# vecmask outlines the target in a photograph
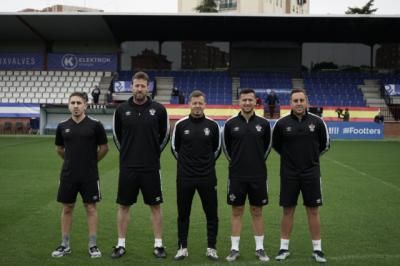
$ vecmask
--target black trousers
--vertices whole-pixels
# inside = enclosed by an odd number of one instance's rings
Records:
[[[217,186],[216,177],[200,180],[183,180],[178,178],[177,183],[177,195],[178,217],[177,221],[178,227],[178,247],[187,248],[191,208],[194,195],[197,190],[201,200],[203,209],[206,216],[207,224],[207,235],[208,247],[216,249],[216,241],[218,230],[218,219]]]

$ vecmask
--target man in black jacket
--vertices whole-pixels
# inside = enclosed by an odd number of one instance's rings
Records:
[[[280,200],[280,204],[283,208],[283,214],[281,222],[281,244],[276,260],[284,260],[290,255],[289,250],[289,240],[293,225],[295,209],[296,208],[298,196],[301,191],[306,209],[313,248],[312,256],[318,262],[322,263],[326,261],[321,245],[320,222],[318,208],[322,203],[320,176],[321,176],[319,158],[323,153],[329,149],[329,137],[326,125],[321,118],[311,113],[307,112],[308,103],[306,93],[304,89],[293,89],[291,93],[291,113],[279,119],[274,127],[273,134],[273,146],[280,156],[281,160],[280,177],[281,177]]]
[[[149,205],[151,210],[151,219],[155,240],[153,254],[158,258],[165,258],[166,254],[165,249],[162,243],[162,217],[160,205],[163,201],[161,188],[160,163],[160,155],[168,141],[169,135],[169,122],[167,113],[164,106],[154,101],[147,95],[149,78],[147,74],[143,72],[137,72],[133,77],[133,86],[132,84],[133,96],[128,101],[119,105],[115,112],[113,121],[114,139],[116,145],[120,153],[119,169],[120,167],[117,202],[119,206],[117,219],[118,229],[118,243],[114,248],[111,258],[119,258],[125,254],[125,240],[129,219],[129,212],[130,206],[136,203],[139,190],[141,190],[145,204]]]
[[[256,115],[254,109],[256,105],[256,98],[255,93],[252,89],[241,90],[239,101],[241,109],[240,113],[227,121],[224,127],[223,134],[223,143],[224,151],[229,162],[229,179],[227,200],[228,204],[232,206],[231,229],[231,252],[225,259],[229,261],[235,261],[239,256],[239,245],[245,201],[247,196],[249,197],[250,209],[252,220],[252,224],[256,245],[256,255],[260,261],[270,261],[264,250],[263,242],[264,238],[264,223],[262,215],[262,209],[264,205],[268,204],[267,185],[267,171],[265,163],[271,147],[271,131],[269,122],[264,118]]]
[[[217,198],[217,181],[215,167],[215,162],[220,154],[221,143],[219,127],[217,123],[204,115],[204,110],[206,105],[204,93],[198,90],[194,90],[189,97],[190,114],[176,122],[173,132],[171,142],[171,149],[173,154],[177,160],[177,188],[178,224],[178,249],[175,259],[181,260],[188,256],[187,242],[189,227],[189,221],[193,197],[196,190],[198,191],[207,220],[207,227],[208,247],[206,253],[207,257],[214,260],[218,259],[216,247],[216,241],[218,229]]]

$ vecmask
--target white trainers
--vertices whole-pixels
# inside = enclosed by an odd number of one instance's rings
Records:
[[[228,262],[232,262],[239,258],[240,255],[238,250],[236,250],[232,249],[229,254],[226,258],[226,259]]]
[[[276,257],[275,256],[275,260],[280,261],[282,261],[288,258],[290,254],[290,252],[289,251],[285,249],[281,249],[281,251],[280,249]]]
[[[323,263],[327,262],[327,258],[326,260],[324,253],[322,251],[314,250],[312,254],[312,256],[315,260],[316,262]]]
[[[98,247],[96,246],[92,246],[94,247],[90,247],[88,250],[89,256],[92,258],[98,258],[102,256],[102,254]]]
[[[218,260],[217,250],[212,248],[207,248],[206,255],[209,259],[214,260]]]
[[[265,250],[263,249],[258,249],[260,250],[256,250],[255,254],[258,258],[260,261],[267,262],[270,260],[266,253],[265,254]]]
[[[71,249],[70,247],[66,247],[61,245],[55,249],[52,253],[52,257],[59,258],[71,253]]]
[[[187,248],[182,248],[178,249],[178,250],[174,258],[176,260],[182,260],[186,257],[188,256],[188,252]]]

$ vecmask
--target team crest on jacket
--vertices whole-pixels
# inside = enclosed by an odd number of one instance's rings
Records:
[[[258,132],[261,132],[262,128],[258,123],[255,127]]]
[[[314,132],[315,130],[315,125],[314,124],[310,124],[309,126],[310,132]]]
[[[235,127],[234,126],[233,131],[238,132],[239,131],[239,127]]]
[[[125,114],[126,116],[130,116],[131,114],[131,112],[130,111],[126,111]]]
[[[209,128],[204,128],[204,132],[205,136],[209,136],[210,135],[210,131]]]
[[[189,135],[190,131],[191,130],[186,129],[185,131],[184,129],[184,135]]]
[[[291,132],[292,128],[289,126],[287,127],[286,128],[286,132]]]
[[[65,133],[69,133],[70,131],[70,129],[68,127],[66,130],[65,128]]]
[[[156,112],[156,110],[152,108],[153,109],[149,109],[149,111],[150,115],[154,116]]]

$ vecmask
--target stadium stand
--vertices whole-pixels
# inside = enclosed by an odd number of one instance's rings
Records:
[[[111,72],[95,71],[11,71],[0,71],[0,93],[1,103],[36,103],[63,104],[67,103],[69,94],[74,91],[83,91],[89,93],[95,85],[99,85],[103,79],[111,76]]]

